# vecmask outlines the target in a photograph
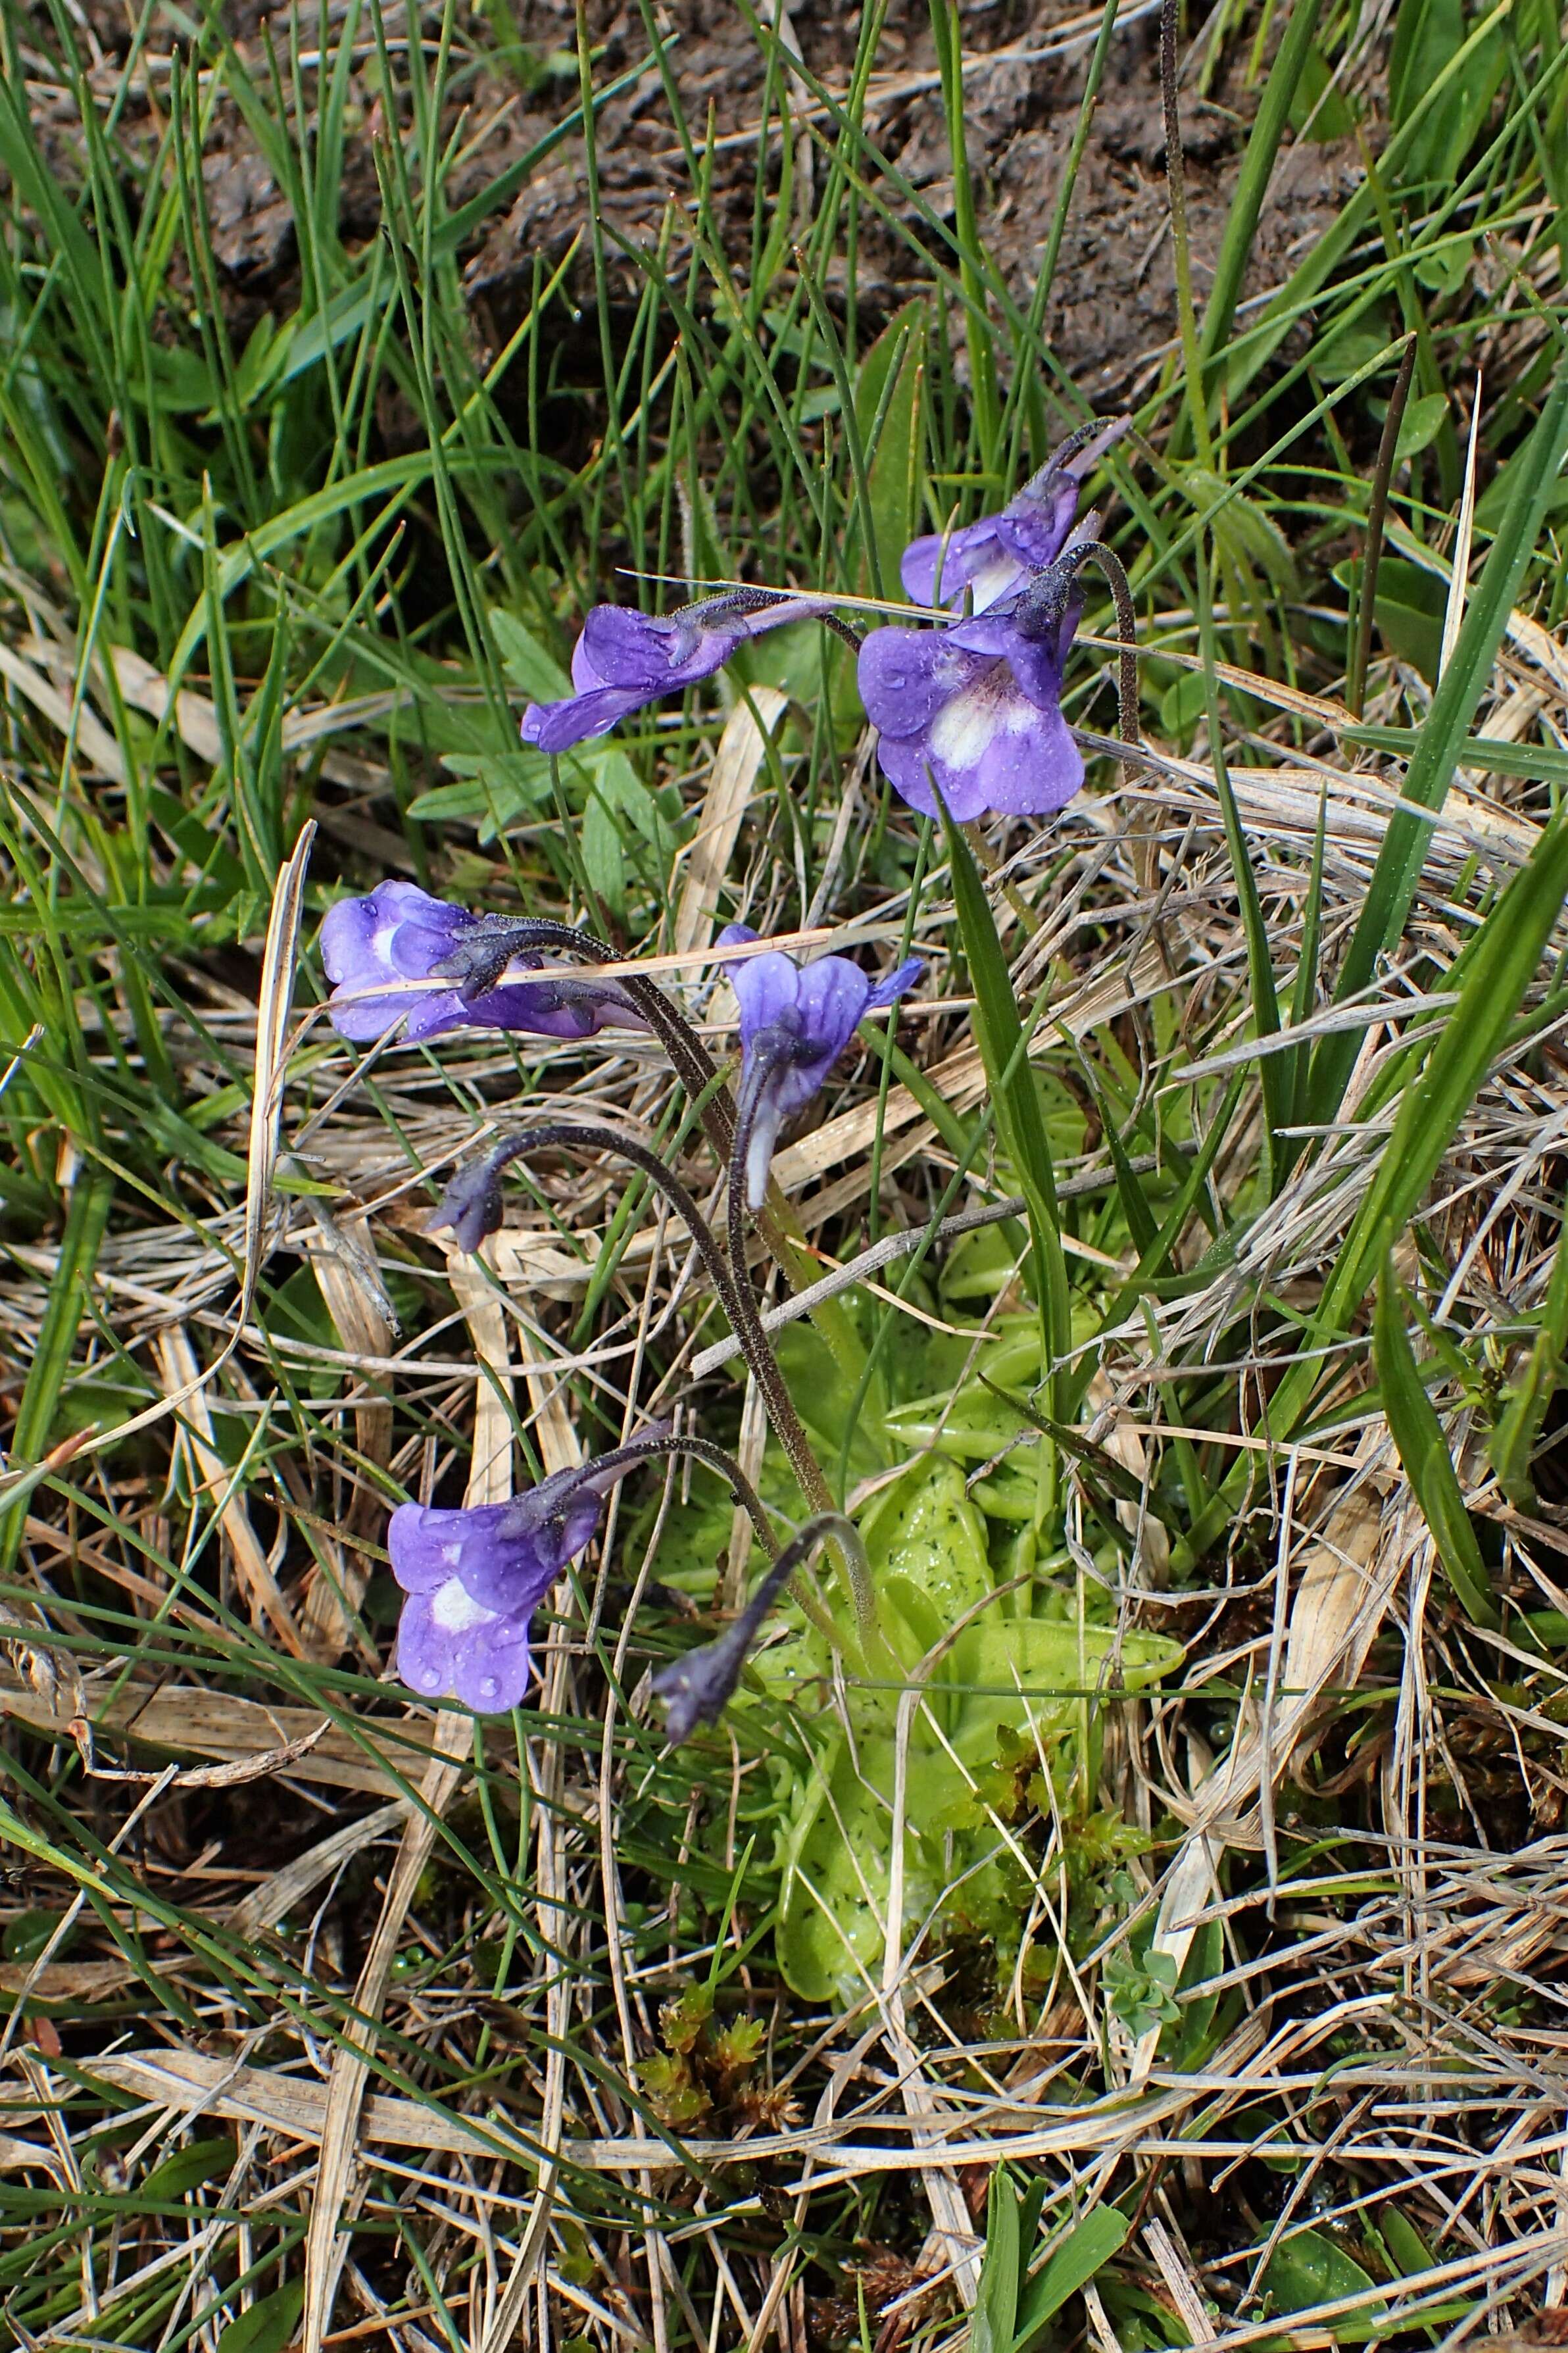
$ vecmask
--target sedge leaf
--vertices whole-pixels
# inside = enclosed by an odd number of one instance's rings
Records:
[[[299,2278],[258,2301],[228,2325],[218,2339],[218,2353],[283,2353],[293,2338],[303,2303],[303,2280]]]
[[[992,2174],[988,2190],[985,2248],[978,2283],[970,2337],[970,2353],[1013,2353],[1019,2277],[1020,2239],[1019,2200],[1008,2167],[1000,2164]]]
[[[1568,1222],[1566,1219],[1560,1229],[1549,1286],[1533,1342],[1523,1368],[1510,1388],[1492,1436],[1489,1456],[1502,1493],[1516,1508],[1533,1512],[1536,1497],[1530,1467],[1549,1406],[1563,1382],[1564,1355],[1568,1348]]]
[[[1125,2242],[1131,2227],[1127,2218],[1113,2207],[1095,2205],[1066,2233],[1030,2280],[1022,2297],[1013,2353],[1033,2353],[1054,2316],[1069,2297],[1086,2286]]]
[[[1472,1623],[1493,1627],[1499,1622],[1479,1544],[1465,1507],[1462,1493],[1441,1423],[1424,1386],[1405,1327],[1404,1293],[1390,1262],[1385,1262],[1378,1287],[1373,1330],[1374,1355],[1384,1408],[1400,1460],[1453,1590]]]
[[[106,1171],[89,1166],[82,1172],[71,1192],[56,1269],[17,1413],[13,1435],[12,1458],[20,1470],[45,1453],[70,1364],[114,1190],[113,1180]],[[0,1560],[9,1568],[21,1536],[21,1515],[7,1514],[0,1542]]]
[[[1037,1292],[1050,1371],[1053,1412],[1062,1419],[1056,1395],[1057,1369],[1070,1346],[1070,1317],[1050,1149],[1009,970],[981,879],[968,843],[937,793],[952,866],[956,916],[975,995],[974,1028],[1004,1144],[1014,1163],[1027,1208],[1037,1278]]]
[[[1568,363],[1561,364],[1531,438],[1532,463],[1521,469],[1414,751],[1403,786],[1403,801],[1424,809],[1440,809],[1483,691],[1492,677],[1496,658],[1539,533],[1550,493],[1568,449]],[[1392,818],[1340,976],[1335,999],[1346,1002],[1368,985],[1378,961],[1403,932],[1432,835],[1432,826],[1404,807]],[[1311,1117],[1316,1123],[1331,1119],[1343,1094],[1358,1049],[1354,1032],[1325,1037],[1314,1061]]]

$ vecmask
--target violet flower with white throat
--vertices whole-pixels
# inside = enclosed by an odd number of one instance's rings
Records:
[[[890,627],[871,632],[858,656],[858,687],[868,715],[879,730],[879,763],[901,798],[929,818],[938,814],[933,781],[953,819],[965,824],[991,813],[1011,816],[1050,814],[1063,807],[1083,783],[1083,758],[1060,710],[1064,662],[1082,609],[1079,565],[1070,551],[1016,594],[977,617],[931,630]]]
[[[408,1504],[394,1511],[387,1532],[392,1573],[405,1594],[397,1642],[397,1669],[408,1686],[428,1699],[453,1697],[479,1713],[503,1713],[519,1704],[529,1679],[531,1616],[569,1560],[584,1548],[599,1526],[605,1491],[643,1456],[610,1458],[556,1474],[509,1503],[447,1509]]]
[[[405,1594],[395,1651],[398,1670],[407,1686],[427,1699],[455,1699],[480,1714],[504,1713],[519,1704],[530,1676],[530,1625],[532,1613],[569,1562],[584,1550],[598,1530],[606,1495],[616,1482],[644,1463],[680,1454],[701,1461],[721,1473],[771,1556],[777,1546],[765,1507],[726,1451],[690,1434],[673,1434],[667,1423],[653,1423],[622,1448],[549,1477],[521,1495],[496,1504],[447,1508],[406,1504],[393,1513],[387,1532],[392,1572]]]
[[[367,896],[340,901],[328,911],[320,931],[323,966],[333,986],[328,1010],[334,1029],[354,1043],[374,1041],[401,1022],[405,1041],[418,1042],[456,1029],[485,1027],[564,1039],[586,1039],[606,1025],[646,1029],[648,1024],[618,987],[568,965],[546,966],[537,955],[507,953],[507,934],[517,926],[442,902],[406,881],[385,881]],[[501,943],[501,972],[489,972],[498,959],[484,953],[491,937]],[[503,977],[515,964],[527,977]]]
[[[900,576],[907,596],[919,606],[944,605],[954,613],[982,614],[1055,561],[1070,543],[1082,481],[1099,459],[1129,427],[1125,417],[1089,423],[1068,438],[1004,509],[949,533],[925,534],[910,543],[900,561]]]

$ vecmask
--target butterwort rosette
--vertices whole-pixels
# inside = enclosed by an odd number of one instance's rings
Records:
[[[486,1027],[565,1039],[586,1038],[607,1025],[646,1028],[643,1018],[615,986],[566,968],[545,968],[540,957],[505,954],[506,923],[436,899],[411,883],[387,880],[366,896],[340,902],[328,912],[320,933],[323,965],[333,986],[329,1009],[333,1028],[347,1039],[363,1043],[381,1037],[401,1020],[405,1039],[416,1042],[459,1028]],[[518,964],[539,977],[487,979],[491,940],[502,940],[501,967]]]
[[[602,735],[638,709],[704,681],[721,670],[748,638],[779,625],[825,610],[824,605],[775,591],[742,588],[689,605],[666,617],[650,617],[634,609],[602,605],[590,610],[571,659],[574,694],[557,702],[531,705],[521,722],[522,742],[548,754],[560,754],[588,739]]]
[[[1103,450],[1127,429],[1126,418],[1088,425],[1065,440],[1004,510],[945,534],[925,534],[909,544],[900,563],[904,592],[915,604],[960,611],[967,602],[973,614],[983,614],[1059,558],[1073,535],[1081,482]]]
[[[1053,814],[1069,800],[1083,782],[1083,759],[1059,709],[1064,663],[1082,607],[1077,565],[1068,554],[1014,596],[973,617],[934,630],[886,627],[868,636],[858,656],[858,683],[868,716],[879,731],[879,760],[894,788],[910,806],[927,817],[938,815],[933,783],[954,820],[965,823],[993,812],[1011,816]]]
[[[739,1005],[742,1065],[738,1115],[739,1133],[744,1139],[746,1202],[754,1210],[763,1206],[773,1153],[781,1125],[813,1100],[866,1013],[890,1006],[920,978],[922,960],[910,958],[876,984],[849,958],[829,955],[805,965],[780,949],[730,963],[724,968]],[[760,936],[746,924],[731,924],[720,936],[720,946],[749,944]]]
[[[502,1504],[450,1509],[405,1504],[394,1512],[387,1530],[391,1567],[405,1597],[397,1638],[396,1664],[404,1683],[426,1698],[453,1698],[479,1713],[504,1713],[519,1704],[530,1676],[530,1620],[566,1564],[584,1548],[598,1529],[607,1489],[647,1454],[645,1447],[555,1474],[527,1493]]]

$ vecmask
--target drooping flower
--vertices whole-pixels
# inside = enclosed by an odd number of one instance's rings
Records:
[[[496,982],[475,990],[466,984],[476,955],[492,929],[501,936],[507,926],[437,899],[410,883],[387,880],[366,896],[340,902],[328,912],[321,930],[323,965],[333,985],[330,1018],[339,1034],[357,1043],[375,1039],[402,1020],[405,1039],[416,1042],[458,1028],[489,1027],[568,1039],[586,1038],[606,1025],[646,1028],[643,1018],[616,987],[566,966],[545,967],[542,959],[527,955],[510,959],[540,977]],[[428,982],[428,988],[410,988],[410,982]]]
[[[1033,815],[1058,811],[1083,782],[1083,760],[1059,708],[1064,660],[1082,609],[1075,564],[1069,559],[1054,565],[1016,595],[972,618],[929,630],[889,626],[871,632],[858,655],[858,685],[868,715],[879,731],[879,761],[900,797],[922,815],[937,815],[932,780],[954,819],[964,823],[986,814]]]
[[[803,966],[784,951],[774,950],[755,957],[737,960],[723,967],[739,1001],[742,1069],[738,1113],[746,1147],[746,1198],[751,1208],[761,1208],[765,1198],[769,1168],[780,1126],[815,1097],[866,1012],[892,1005],[921,976],[922,960],[910,958],[877,984],[847,957],[828,955]],[[721,947],[750,944],[759,937],[748,925],[731,924],[719,936]]]
[[[1002,511],[945,534],[926,534],[909,543],[900,561],[900,575],[907,596],[916,604],[962,609],[968,591],[972,612],[982,614],[1056,561],[1071,540],[1081,481],[1102,452],[1127,429],[1127,418],[1088,424],[1068,438]]]
[[[864,1543],[854,1524],[841,1514],[830,1512],[813,1516],[777,1556],[747,1606],[714,1640],[664,1664],[651,1677],[652,1691],[667,1708],[667,1736],[672,1746],[679,1746],[700,1726],[716,1725],[734,1693],[748,1655],[771,1609],[794,1575],[826,1539],[837,1544],[856,1589],[856,1607],[863,1640],[875,1625],[875,1603]]]
[[[451,1229],[459,1250],[475,1254],[488,1237],[500,1229],[504,1219],[500,1175],[507,1162],[493,1153],[458,1171],[450,1178],[426,1227],[430,1232]]]
[[[528,707],[521,723],[522,741],[546,753],[559,754],[589,738],[605,733],[622,719],[647,704],[711,677],[729,661],[746,639],[791,620],[821,614],[825,605],[771,590],[737,588],[688,606],[659,618],[618,607],[600,606],[590,610],[573,654],[572,673],[576,691],[569,698]]]
[[[392,1571],[405,1595],[397,1640],[397,1669],[406,1685],[427,1698],[453,1697],[479,1713],[503,1713],[519,1704],[529,1679],[531,1616],[563,1568],[592,1539],[601,1519],[605,1493],[647,1452],[637,1447],[548,1478],[529,1493],[503,1504],[445,1509],[408,1504],[393,1512],[387,1534]]]
[[[797,1546],[793,1546],[773,1567],[743,1610],[713,1641],[687,1651],[656,1670],[651,1680],[652,1694],[665,1704],[667,1736],[671,1746],[681,1746],[699,1727],[716,1725],[733,1694],[748,1656],[766,1616],[797,1563]]]

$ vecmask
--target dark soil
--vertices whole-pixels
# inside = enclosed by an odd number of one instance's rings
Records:
[[[1113,42],[1065,235],[1046,328],[1059,364],[1091,400],[1120,385],[1175,331],[1174,292],[1153,16],[1134,21]],[[1030,54],[1064,44],[1060,26],[1086,19],[1046,0],[964,8],[967,153],[985,248],[1020,306],[1028,302],[1054,217],[1083,91],[1090,40],[1080,35],[1072,56]],[[679,36],[670,54],[689,126],[700,141],[710,109],[717,138],[737,140],[718,156],[717,197],[731,261],[751,249],[756,142],[763,90],[763,58],[742,15],[700,0],[674,0],[664,13]],[[952,171],[925,0],[892,0],[867,111],[867,132],[890,168],[950,230],[954,223]],[[688,173],[657,70],[602,113],[599,142],[601,206],[612,279],[634,301],[641,278],[615,240],[653,249],[668,204],[689,196]],[[589,224],[582,146],[569,142],[540,168],[468,265],[469,287],[490,301],[531,286],[535,254],[555,266]],[[1355,149],[1307,144],[1283,157],[1259,225],[1247,292],[1276,285],[1334,218],[1360,172]],[[1193,246],[1201,292],[1228,212],[1256,92],[1220,84],[1215,100],[1183,105]],[[922,248],[952,264],[952,252],[886,181],[889,206],[910,231],[905,237],[863,208],[857,294],[863,317],[887,313],[929,280]],[[828,0],[797,0],[787,17],[805,65],[832,90],[843,90],[853,60],[858,13]],[[647,51],[637,7],[601,3],[588,11],[605,76],[634,67]],[[522,37],[542,54],[572,45],[572,0],[520,0]],[[542,111],[519,123],[522,142],[546,132],[553,117]],[[592,283],[586,236],[577,256],[584,292]]]
[[[1064,237],[1045,328],[1058,364],[1093,402],[1124,389],[1175,329],[1153,15],[1144,15],[1114,37]],[[1018,303],[1027,303],[1053,221],[1083,90],[1093,24],[1066,0],[994,0],[964,7],[967,148],[984,246]],[[498,50],[490,16],[466,22],[451,114],[474,149],[447,185],[449,204],[471,200],[543,141],[577,98],[574,0],[510,0],[522,53]],[[743,15],[727,0],[664,0],[658,10],[689,130],[700,149],[710,116],[716,142],[714,203],[731,267],[743,277],[752,241],[764,59]],[[553,269],[578,241],[566,285],[578,301],[593,301],[588,183],[581,140],[557,146],[473,237],[462,262],[479,343],[494,349],[528,307],[539,265]],[[646,281],[635,255],[654,253],[671,203],[678,208],[667,268],[683,266],[690,176],[657,66],[599,113],[600,218],[611,302],[630,311]],[[284,315],[299,299],[293,216],[236,106],[217,110],[204,169],[212,244],[237,336],[267,310]],[[946,228],[953,225],[952,174],[925,0],[891,0],[867,109],[866,132],[889,167]],[[1283,154],[1258,227],[1246,293],[1276,286],[1333,219],[1361,171],[1354,147],[1303,144]],[[1246,87],[1239,56],[1207,97],[1183,100],[1194,264],[1201,296],[1224,227],[1259,84]],[[930,282],[929,255],[952,262],[953,251],[892,179],[879,188],[899,229],[862,205],[856,300],[866,329]],[[858,12],[836,0],[798,0],[785,13],[786,41],[834,92],[844,90],[854,55]],[[356,94],[340,207],[340,232],[351,246],[374,235],[380,212],[372,144],[383,123],[368,78]],[[637,68],[649,52],[637,0],[588,0],[596,87]],[[240,3],[229,19],[243,59],[264,87],[268,40],[287,58],[287,26]],[[114,0],[89,0],[104,85],[110,86],[129,36]],[[820,151],[794,190],[803,236],[826,174]],[[780,173],[775,118],[766,165],[771,187]],[[791,79],[797,121],[807,94]]]

